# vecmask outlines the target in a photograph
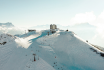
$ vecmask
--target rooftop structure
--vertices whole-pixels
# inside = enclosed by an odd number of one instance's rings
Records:
[[[28,29],[28,32],[37,31],[34,29],[35,30],[31,29]]]
[[[53,26],[51,23],[50,28],[51,29],[57,29],[57,27],[54,23]]]

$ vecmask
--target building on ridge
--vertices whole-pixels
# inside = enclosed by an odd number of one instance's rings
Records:
[[[28,33],[29,32],[37,31],[35,29],[28,29]]]
[[[53,26],[51,23],[50,28],[51,29],[57,29],[57,27],[54,23]]]
[[[51,24],[50,26],[50,30],[53,34],[54,32],[55,34],[57,27],[55,24]]]

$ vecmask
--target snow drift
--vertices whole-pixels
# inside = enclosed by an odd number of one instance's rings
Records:
[[[45,30],[38,32],[34,32],[30,33],[30,32],[26,34],[16,37],[15,40],[13,38],[13,42],[9,44],[1,45],[0,46],[0,70],[102,70],[104,69],[103,64],[104,66],[104,52],[93,46],[90,43],[86,42],[80,38],[71,31],[57,30],[56,31],[56,32],[52,34],[50,31],[51,30]],[[27,42],[30,43],[28,42],[32,43],[27,46],[29,47],[24,47],[22,46],[27,45]],[[48,31],[50,35],[48,37],[47,33]],[[34,59],[34,55],[32,54],[36,54]],[[36,61],[33,60],[36,59]],[[12,39],[7,39],[10,40]],[[24,44],[22,45],[19,44]],[[18,45],[20,46],[19,48]],[[22,40],[23,39],[25,40]]]

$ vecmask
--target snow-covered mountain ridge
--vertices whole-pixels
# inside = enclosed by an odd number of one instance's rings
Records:
[[[8,34],[1,34],[0,37],[0,45],[5,45],[7,43],[14,41],[16,37],[12,35]]]
[[[81,39],[71,31],[57,30],[56,29],[56,33],[52,34],[50,31],[51,30],[42,30],[44,31],[36,32],[30,32],[26,34],[16,37],[11,44],[0,45],[0,70],[102,70],[104,69],[103,64],[104,66],[104,57],[102,56],[104,53],[90,44]],[[35,62],[34,59],[34,55],[32,54],[35,54]],[[48,32],[49,32],[49,37],[48,35],[47,31]]]
[[[3,27],[14,27],[14,25],[12,23],[8,22],[6,23],[0,23],[0,26]]]

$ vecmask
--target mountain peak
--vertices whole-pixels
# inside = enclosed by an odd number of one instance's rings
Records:
[[[3,27],[14,27],[14,25],[10,22],[6,22],[8,23],[0,23],[0,26]]]

